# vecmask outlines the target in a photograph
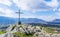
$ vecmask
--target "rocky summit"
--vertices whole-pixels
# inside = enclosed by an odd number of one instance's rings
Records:
[[[57,33],[57,31],[53,31],[56,33],[54,33],[51,31],[50,33],[49,28],[41,27],[43,26],[38,26],[26,25],[9,25],[9,26],[5,31],[7,32],[0,34],[0,37],[60,37],[60,33]],[[52,27],[51,29],[53,30]],[[47,29],[47,30],[46,31],[46,29]],[[51,34],[51,32],[52,32],[52,33]]]

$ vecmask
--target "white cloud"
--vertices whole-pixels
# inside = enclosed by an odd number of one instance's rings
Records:
[[[0,4],[3,4],[9,6],[12,4],[9,0],[0,0]]]
[[[35,18],[35,16],[31,15],[21,15],[21,18]]]
[[[60,11],[60,7],[59,10],[57,11]]]
[[[57,0],[52,0],[51,2],[47,2],[43,0],[13,0],[13,1],[16,5],[17,6],[23,10],[29,10],[38,9],[42,10],[40,9],[44,9],[47,10],[45,9],[49,10],[49,9],[57,7],[59,3],[58,4]]]
[[[21,1],[20,3],[20,0],[13,0],[13,1],[16,5],[18,7],[24,10],[27,9],[28,9],[28,7],[26,3],[22,0]]]
[[[60,11],[55,13],[57,19],[59,19],[60,17]]]
[[[17,14],[14,14],[16,13],[12,10],[6,7],[7,8],[1,7],[0,8],[0,16],[8,17],[17,18]],[[7,6],[11,6],[12,2],[9,0],[0,0],[0,4],[7,5]]]
[[[4,12],[5,11],[1,8],[0,7],[0,11]]]
[[[54,8],[58,6],[58,4],[59,4],[57,0],[53,0],[50,2],[44,2],[49,6],[50,6]]]
[[[44,0],[13,0],[13,1],[16,5],[17,6],[23,10],[28,10],[39,9],[51,9],[51,7],[47,7],[52,5],[48,5],[45,1],[44,3]],[[53,4],[52,2],[51,4]],[[49,2],[49,4],[50,4],[50,3]],[[54,6],[55,6],[55,5],[54,4]]]
[[[15,12],[10,9],[8,9],[0,8],[0,13],[1,11],[0,16],[11,17],[13,18],[17,18],[17,14],[15,14]],[[1,15],[1,13],[2,13],[2,14]]]

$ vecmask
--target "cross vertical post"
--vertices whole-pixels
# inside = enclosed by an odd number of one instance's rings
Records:
[[[18,25],[22,24],[21,23],[20,18],[20,9],[18,13],[19,14],[18,21]]]

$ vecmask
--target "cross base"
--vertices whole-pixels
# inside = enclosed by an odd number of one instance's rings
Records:
[[[19,20],[18,25],[21,25],[21,22]]]

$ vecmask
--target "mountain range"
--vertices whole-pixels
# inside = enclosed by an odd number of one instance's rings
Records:
[[[22,23],[42,23],[53,24],[60,24],[60,19],[56,19],[51,22],[48,22],[44,20],[36,18],[22,18],[20,19]],[[18,18],[12,18],[0,16],[0,24],[16,24],[18,22]]]
[[[60,23],[60,19],[56,19],[50,22],[46,22],[49,24],[55,24],[59,25]]]

